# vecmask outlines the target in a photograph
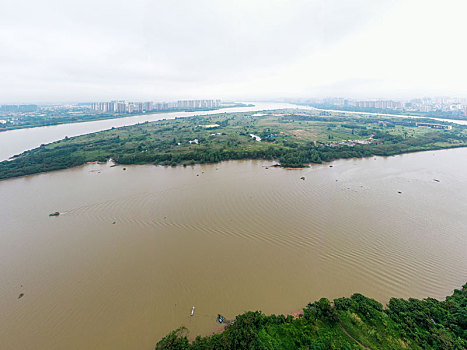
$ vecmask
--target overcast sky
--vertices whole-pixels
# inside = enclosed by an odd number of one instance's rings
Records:
[[[0,103],[25,103],[89,101],[117,99],[138,100],[169,100],[181,98],[265,99],[271,98],[340,96],[362,98],[427,96],[432,95],[467,96],[466,0],[127,0],[0,0]]]

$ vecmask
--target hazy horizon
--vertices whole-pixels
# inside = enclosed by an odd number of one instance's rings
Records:
[[[466,70],[467,50],[463,44],[463,19],[467,4],[461,0],[433,1],[409,0],[374,1],[366,0],[267,1],[263,0],[218,2],[211,0],[169,2],[142,0],[127,1],[53,0],[25,1],[0,4],[0,104],[17,103],[53,103],[103,101],[114,99],[137,100],[166,100],[208,98],[243,101],[295,98],[343,97],[361,99],[394,99],[435,96],[467,97]]]
[[[311,100],[330,99],[332,98],[349,100],[370,101],[391,100],[395,101],[408,102],[411,100],[420,99],[435,99],[439,98],[454,99],[467,99],[467,97],[461,96],[444,96],[440,95],[426,96],[414,96],[400,97],[398,98],[389,96],[381,97],[367,97],[363,96],[359,98],[351,98],[344,96],[337,96],[309,96],[297,97],[257,98],[220,99],[222,103],[291,103]],[[147,99],[129,98],[111,98],[107,99],[79,100],[47,101],[24,101],[3,103],[1,100],[0,105],[25,105],[32,104],[40,106],[61,106],[83,104],[90,104],[98,102],[102,102],[121,101],[137,103],[142,102],[176,102],[180,100],[190,100],[191,98],[175,97],[164,99],[156,99],[148,97]],[[200,97],[195,99],[205,100],[201,97]],[[216,97],[212,97],[212,99],[216,99]]]

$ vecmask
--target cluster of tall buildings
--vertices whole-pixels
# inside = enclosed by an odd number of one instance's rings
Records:
[[[136,103],[123,101],[112,101],[110,102],[100,102],[92,103],[90,107],[92,110],[109,113],[131,113],[138,112],[153,111],[153,102],[140,102]]]
[[[38,110],[38,106],[33,104],[28,104],[30,105],[1,105],[0,108],[0,112],[11,113],[28,113],[35,112]]]
[[[388,109],[392,109],[396,110],[399,109],[403,109],[404,105],[401,101],[385,100],[355,100],[340,98],[327,98],[315,102],[322,103],[331,105],[342,106],[351,106],[361,108],[367,108]]]
[[[352,101],[348,104],[351,106],[355,106],[361,108],[370,108],[385,109],[389,109],[398,110],[403,108],[403,104],[401,102],[389,100],[378,100],[374,101]]]
[[[463,98],[437,97],[439,98],[425,98],[413,99],[406,103],[405,109],[408,111],[418,111],[425,112],[440,111],[445,112],[464,113],[467,117],[467,99]]]
[[[215,100],[209,99],[211,100],[181,100],[173,102],[160,102],[156,103],[152,102],[132,102],[122,101],[100,102],[92,103],[90,107],[92,110],[110,113],[139,113],[155,111],[194,109],[217,108],[221,106],[221,100],[217,99]]]
[[[386,100],[356,100],[340,98],[328,98],[307,100],[311,103],[348,107],[382,109],[399,110],[407,112],[450,112],[456,114],[465,114],[467,117],[467,99],[463,98],[439,97],[434,98],[420,98],[402,101]]]
[[[221,103],[221,100],[217,99],[218,100],[180,100],[176,102],[176,107],[174,108],[180,109],[184,109],[189,108],[187,109],[208,108],[213,108],[220,107]]]

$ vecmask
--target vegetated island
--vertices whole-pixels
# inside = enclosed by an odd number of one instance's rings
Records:
[[[467,126],[426,119],[360,115],[319,111],[305,111],[293,109],[258,112],[226,113],[207,116],[198,116],[144,123],[65,139],[25,152],[11,160],[0,163],[0,179],[8,178],[73,167],[96,161],[102,162],[112,159],[118,164],[190,165],[197,163],[212,163],[226,160],[253,159],[276,160],[284,167],[299,168],[311,163],[320,163],[342,158],[357,158],[373,156],[387,156],[405,153],[467,146]]]
[[[201,112],[227,108],[252,107],[255,105],[250,104],[231,102],[226,103],[218,107],[209,108],[205,107],[199,108],[174,108],[162,110],[157,110],[144,112],[122,113],[111,113],[90,111],[80,112],[69,111],[65,108],[54,111],[46,111],[42,112],[38,115],[15,115],[0,117],[5,122],[0,124],[0,132],[18,129],[22,129],[65,124],[79,123],[96,121],[100,120],[117,119],[146,115],[180,112],[190,112],[197,111]]]
[[[367,349],[467,349],[467,283],[461,290],[457,290],[443,302],[433,298],[420,300],[411,298],[407,300],[392,298],[385,309],[381,303],[357,293],[348,298],[338,298],[331,302],[324,298],[309,304],[303,310],[303,314],[299,317],[276,315],[267,316],[258,311],[245,313],[236,317],[235,321],[225,328],[224,332],[206,337],[197,337],[191,344],[183,327],[173,331],[157,343],[155,350],[170,349],[191,349],[196,350],[219,349]]]

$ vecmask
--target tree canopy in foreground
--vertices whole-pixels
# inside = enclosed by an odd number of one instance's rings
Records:
[[[385,309],[381,303],[357,293],[348,298],[338,298],[331,302],[324,298],[306,306],[302,317],[296,318],[291,316],[275,315],[266,316],[259,311],[245,313],[236,317],[235,322],[228,326],[223,333],[205,337],[197,337],[193,342],[189,342],[186,329],[182,327],[172,332],[157,343],[156,350],[169,349],[304,349],[467,349],[467,283],[460,290],[456,290],[443,301],[431,298],[420,300],[411,298],[407,300],[392,298]]]

